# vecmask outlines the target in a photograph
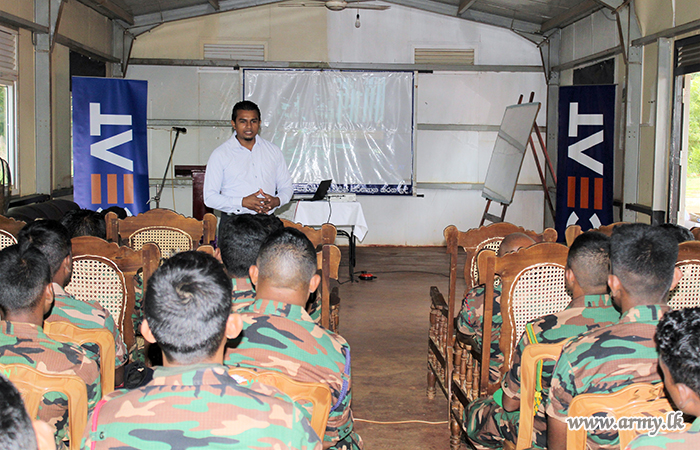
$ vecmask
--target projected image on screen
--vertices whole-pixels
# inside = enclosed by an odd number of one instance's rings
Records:
[[[413,114],[413,74],[409,72],[354,72],[299,70],[244,70],[244,98],[258,103],[262,113],[261,136],[279,146],[284,153],[297,193],[314,192],[318,183],[325,179],[333,179],[332,192],[352,192],[366,194],[411,194],[413,161],[412,142]]]

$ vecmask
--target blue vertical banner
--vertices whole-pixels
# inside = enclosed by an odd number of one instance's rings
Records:
[[[147,141],[147,81],[106,78],[72,77],[73,121],[74,201],[84,208],[95,210],[115,206],[124,207],[134,215],[149,210],[147,202],[149,198]]]
[[[613,180],[615,100],[616,85],[601,85],[599,86],[568,86],[559,88],[558,156],[557,185],[556,230],[563,237],[566,229],[569,225],[579,225],[583,231],[613,222]]]

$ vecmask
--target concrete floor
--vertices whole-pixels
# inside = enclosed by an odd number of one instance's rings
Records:
[[[434,284],[447,295],[449,258],[443,247],[357,247],[356,271],[365,270],[377,276],[375,280],[349,283],[347,265],[341,268],[340,277],[340,333],[351,345],[353,389],[353,409],[357,430],[364,440],[366,450],[400,449],[407,450],[448,450],[450,438],[447,401],[439,389],[434,401],[426,398],[427,350],[430,305],[429,288]],[[438,424],[409,423],[405,424],[380,424],[363,422],[356,419],[384,422],[413,420],[442,423]],[[343,261],[347,261],[347,247],[342,247]]]

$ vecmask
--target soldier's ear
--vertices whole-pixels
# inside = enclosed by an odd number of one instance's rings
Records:
[[[671,286],[669,290],[672,290],[677,286],[683,275],[683,274],[679,267],[676,266],[674,270],[674,274],[673,279]]]
[[[229,314],[226,325],[225,333],[226,339],[234,339],[239,336],[242,330],[243,325],[242,318],[240,314]]]
[[[317,274],[315,274],[310,281],[309,286],[309,293],[312,293],[316,291],[320,283],[321,279],[321,277]]]
[[[690,414],[700,414],[700,398],[696,392],[684,383],[676,383],[676,389],[678,390],[679,402],[676,406],[680,409],[685,413]]]
[[[576,279],[575,275],[570,267],[567,266],[565,269],[565,279],[567,287],[571,287],[575,285]]]
[[[223,263],[222,259],[221,258],[221,252],[219,247],[218,247],[215,249],[214,256],[218,261]]]
[[[253,285],[257,286],[258,282],[259,270],[257,266],[256,265],[252,265],[249,269],[249,274],[251,281]]]
[[[52,308],[54,301],[54,295],[53,286],[50,282],[44,289],[42,293],[43,311],[43,315],[46,316]]]
[[[152,333],[152,332],[148,323],[148,319],[144,318],[141,325],[141,333],[145,340],[150,343],[152,344],[156,343],[156,340]]]

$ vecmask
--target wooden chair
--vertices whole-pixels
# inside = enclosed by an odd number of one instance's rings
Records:
[[[683,275],[676,288],[670,291],[668,303],[671,308],[676,309],[700,306],[700,241],[688,241],[680,244],[676,266],[682,271]]]
[[[616,392],[607,394],[583,394],[575,396],[570,405],[568,415],[572,417],[590,417],[597,413],[604,413],[617,419],[622,417],[641,416],[665,417],[667,412],[674,411],[673,407],[665,396],[663,383],[652,384],[646,383],[634,383]],[[569,428],[567,432],[567,449],[585,450],[587,442],[587,431],[582,427],[577,430]],[[631,440],[646,430],[619,430],[620,448],[624,449]]]
[[[481,396],[493,394],[500,386],[500,382],[489,383],[490,348],[493,320],[494,293],[493,282],[496,275],[500,275],[502,286],[500,305],[503,322],[500,333],[499,347],[504,356],[504,362],[499,369],[501,379],[510,366],[512,353],[527,323],[536,318],[563,310],[572,300],[565,288],[564,271],[569,247],[560,244],[544,242],[498,258],[493,251],[483,251],[478,258],[480,282],[485,285],[482,340],[483,349],[475,348],[470,338],[459,336],[454,341],[454,370],[452,375],[450,408],[452,416],[451,425],[451,448],[458,449],[462,427],[462,413],[471,401]]]
[[[107,237],[109,241],[125,245],[135,250],[140,250],[145,243],[151,242],[157,244],[164,259],[178,252],[196,249],[200,245],[210,244],[215,240],[217,223],[216,216],[210,213],[205,214],[202,222],[194,218],[189,218],[168,209],[154,209],[144,213],[124,219],[119,219],[112,211],[105,216]]]
[[[26,222],[17,220],[3,216],[0,216],[0,249],[16,244],[19,232],[26,224]]]
[[[537,380],[537,364],[547,359],[557,361],[561,353],[563,346],[569,341],[568,339],[559,343],[553,344],[530,344],[526,346],[523,352],[521,362],[521,377],[520,414],[518,434],[516,450],[524,450],[532,447],[533,442],[532,438],[534,429],[534,417],[536,413],[535,406],[535,396]]]
[[[61,321],[55,322],[45,322],[43,328],[45,333],[51,338],[60,342],[68,342],[78,345],[82,345],[88,343],[93,343],[98,345],[100,353],[100,358],[99,362],[100,370],[102,395],[104,396],[114,391],[115,362],[115,347],[114,338],[110,331],[106,329],[84,329],[70,323]]]
[[[498,250],[504,237],[515,232],[525,233],[537,241],[555,242],[558,234],[552,229],[547,229],[540,234],[506,222],[502,222],[462,232],[452,225],[445,228],[446,251],[450,256],[448,296],[447,301],[435,285],[430,288],[431,305],[428,352],[427,395],[430,399],[434,398],[437,384],[449,399],[449,381],[452,369],[451,350],[454,344],[454,322],[459,306],[457,302],[457,270],[460,248],[464,250],[467,259],[462,273],[467,286],[462,298],[474,287],[478,285],[478,269],[476,263],[476,254],[485,249]]]
[[[565,235],[566,245],[570,247],[573,242],[579,235],[583,233],[579,225],[572,225],[566,228]],[[616,222],[608,225],[603,225],[597,228],[594,228],[587,231],[595,231],[600,232],[608,236],[611,236],[613,229],[618,226],[629,222]]]
[[[30,418],[37,418],[42,399],[48,392],[61,392],[68,398],[68,413],[69,417],[68,434],[70,441],[70,450],[79,450],[82,436],[87,424],[88,404],[87,387],[80,377],[73,375],[44,373],[30,366],[19,364],[0,364],[0,370],[17,388],[22,396]]]
[[[132,318],[135,301],[134,278],[141,269],[143,270],[143,288],[145,292],[148,279],[158,266],[160,259],[160,252],[154,243],[146,243],[137,251],[90,236],[72,238],[73,260],[73,274],[70,282],[64,290],[82,301],[96,300],[111,313],[128,349],[136,342]]]
[[[259,372],[251,369],[234,367],[229,369],[229,375],[241,377],[250,382],[259,382],[276,388],[290,397],[297,403],[303,405],[308,402],[312,403],[311,415],[312,413],[311,426],[317,434],[323,440],[330,411],[332,399],[331,391],[326,385],[319,383],[304,383],[296,381],[289,377],[281,373],[273,371],[263,371]]]
[[[324,224],[318,229],[300,224],[301,223],[295,223],[285,219],[280,219],[285,227],[295,228],[305,234],[316,248],[320,245],[325,244],[334,244],[337,236],[337,228],[332,224],[328,223]]]
[[[332,331],[337,332],[339,323],[338,308],[337,304],[334,312],[331,309],[331,294],[330,279],[338,280],[339,276],[339,269],[341,253],[338,247],[334,245],[324,244],[321,251],[317,253],[317,260],[318,268],[321,272],[321,282],[320,286],[321,294],[321,326]]]

